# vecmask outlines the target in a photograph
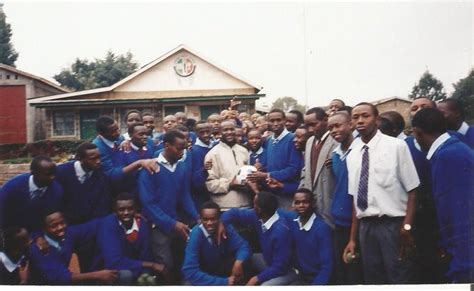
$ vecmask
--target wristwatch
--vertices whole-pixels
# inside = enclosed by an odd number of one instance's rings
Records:
[[[404,224],[403,227],[404,230],[409,231],[411,230],[412,226],[409,224]]]

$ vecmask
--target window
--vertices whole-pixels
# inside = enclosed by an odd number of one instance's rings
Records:
[[[59,112],[54,112],[53,115],[53,135],[56,136],[74,136],[75,134],[75,113],[73,112],[61,111]]]
[[[10,75],[8,73],[6,76],[6,79],[10,79]]]
[[[164,106],[164,117],[168,115],[173,115],[178,112],[185,112],[185,107],[183,106]]]

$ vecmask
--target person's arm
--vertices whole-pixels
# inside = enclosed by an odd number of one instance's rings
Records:
[[[93,142],[98,146],[100,153],[101,167],[106,175],[112,179],[113,181],[117,181],[122,179],[124,175],[122,168],[119,164],[119,152],[115,152],[102,142],[97,139]]]
[[[220,219],[224,225],[231,224],[240,223],[238,224],[253,226],[254,224],[258,219],[254,209],[246,209],[232,208],[222,214]]]
[[[154,185],[153,180],[154,179],[153,175],[158,175],[156,174],[151,174],[147,171],[140,171],[138,179],[138,185],[139,195],[141,203],[143,209],[147,214],[149,219],[160,228],[166,232],[169,233],[174,230],[177,221],[165,213],[161,208],[158,202],[157,195],[161,194],[157,192],[156,185]]]
[[[205,184],[206,180],[208,176],[209,175],[208,170],[212,168],[212,162],[209,160],[205,163],[198,151],[194,149],[198,146],[195,146],[194,148],[193,146],[192,165],[192,178],[191,182],[193,187],[200,187]]]
[[[359,222],[356,213],[355,205],[353,203],[352,214],[352,222],[351,226],[350,237],[348,242],[343,252],[343,260],[346,264],[350,262],[347,259],[347,253],[351,253],[353,258],[355,258],[355,253],[357,245],[357,240],[358,226]]]
[[[235,260],[231,272],[231,276],[234,276],[237,281],[240,281],[243,277],[244,273],[243,268],[243,262],[249,258],[251,254],[251,250],[249,245],[247,241],[242,238],[234,229],[230,224],[227,228],[227,237],[229,247],[234,253]]]
[[[320,232],[318,235],[318,256],[320,259],[320,269],[318,273],[315,277],[312,282],[313,285],[324,285],[328,284],[331,274],[333,267],[333,251],[332,238],[333,236],[331,228],[325,223],[322,223],[320,227]]]
[[[200,248],[201,244],[204,243],[205,238],[202,237],[201,231],[199,227],[195,227],[191,233],[190,237],[187,243],[185,251],[185,256],[182,268],[182,272],[185,279],[189,281],[193,285],[200,285],[204,286],[215,285],[228,285],[228,278],[215,276],[209,274],[202,271],[199,264]]]
[[[196,209],[196,207],[193,200],[192,199],[190,189],[190,180],[188,179],[183,179],[185,180],[181,182],[184,183],[184,190],[179,197],[180,198],[180,202],[184,211],[185,211],[188,216],[196,221],[199,219],[199,215]],[[186,171],[184,178],[185,177],[189,174]],[[188,171],[191,169],[186,169],[184,170]]]
[[[71,276],[71,282],[73,283],[77,283],[94,281],[98,281],[102,283],[108,284],[112,284],[113,283],[117,280],[118,276],[118,271],[114,270],[102,270],[93,272],[85,273],[72,273]]]
[[[32,244],[31,248],[30,261],[34,267],[46,281],[45,284],[62,285],[68,285],[72,283],[72,274],[64,264],[60,256],[56,250],[51,249],[47,254],[43,254],[38,248],[36,244]]]
[[[208,176],[205,184],[208,190],[211,194],[228,193],[233,177],[230,179],[223,177],[221,172],[214,152],[209,152],[205,158],[205,162],[212,161],[212,167],[208,172]],[[225,158],[224,156],[220,158]]]
[[[283,182],[295,179],[296,176],[301,172],[303,163],[301,155],[296,148],[292,142],[288,147],[286,154],[289,154],[289,162],[287,166],[283,169],[275,171],[270,171],[269,176],[275,179]]]

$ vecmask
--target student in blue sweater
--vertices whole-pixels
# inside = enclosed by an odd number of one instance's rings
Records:
[[[286,118],[284,112],[279,109],[273,109],[268,114],[268,123],[273,133],[274,134],[265,141],[265,146],[267,153],[267,167],[266,172],[258,171],[247,178],[252,181],[263,181],[270,177],[284,183],[284,188],[279,190],[273,189],[278,198],[280,207],[285,208],[291,208],[292,196],[297,188],[303,166],[303,159],[300,152],[297,151],[293,142],[294,134],[288,131],[285,127]]]
[[[254,199],[254,209],[233,208],[223,213],[221,219],[224,224],[237,223],[244,225],[252,226],[256,231],[262,252],[261,254],[254,254],[251,261],[258,274],[252,277],[247,283],[247,285],[286,285],[295,280],[296,276],[292,268],[292,263],[293,241],[291,237],[291,233],[286,219],[280,217],[277,212],[278,204],[277,198],[271,192],[259,192]]]
[[[160,172],[152,174],[147,171],[141,171],[139,175],[138,182],[139,194],[142,205],[142,213],[147,218],[156,226],[152,231],[152,250],[154,261],[163,263],[168,270],[173,270],[175,258],[173,258],[172,247],[178,249],[173,253],[176,255],[182,254],[182,248],[184,248],[184,243],[188,238],[189,226],[179,220],[177,214],[179,206],[189,218],[191,220],[197,221],[199,217],[191,197],[190,190],[190,182],[188,178],[186,165],[178,160],[182,158],[186,143],[185,136],[180,132],[176,130],[170,130],[165,134],[164,141],[164,149],[157,158],[157,162],[160,166]]]
[[[264,172],[266,169],[267,161],[266,150],[262,147],[263,142],[262,135],[258,129],[254,128],[249,130],[247,134],[247,147],[249,151],[249,164],[255,166],[256,166],[257,170]]]
[[[428,151],[427,158],[430,162],[431,166],[432,192],[436,208],[440,234],[439,246],[445,258],[450,258],[448,269],[445,275],[452,283],[465,283],[474,282],[474,224],[474,217],[471,212],[474,207],[474,154],[468,146],[446,132],[446,121],[441,112],[435,109],[427,108],[418,112],[413,119],[412,125],[414,135],[423,150]]]
[[[195,226],[192,230],[186,247],[185,258],[182,269],[183,275],[186,281],[193,285],[234,285],[244,281],[244,271],[243,267],[244,263],[250,256],[250,246],[229,224],[226,228],[226,237],[218,242],[218,226],[220,222],[220,208],[216,203],[208,201],[203,204],[200,211],[201,224]]]
[[[120,136],[118,124],[110,117],[106,116],[102,116],[97,119],[96,126],[98,136],[92,141],[99,149],[102,168],[105,174],[114,181],[121,181],[127,174],[139,169],[144,168],[151,173],[159,171],[157,163],[152,159],[140,159],[125,167],[122,166],[120,160],[120,150],[119,152],[120,145],[123,140]],[[116,191],[120,190],[120,182],[114,189]]]
[[[295,266],[298,271],[297,279],[291,284],[296,285],[327,285],[333,270],[333,259],[332,230],[323,219],[315,215],[313,204],[313,196],[310,190],[301,188],[295,192],[293,203],[295,211],[278,210],[280,214],[287,219],[291,234],[291,239],[294,243],[294,249],[296,260]]]
[[[345,112],[336,112],[328,118],[328,129],[331,135],[339,144],[332,154],[332,160],[331,167],[335,180],[335,186],[331,209],[331,214],[334,219],[335,224],[333,245],[334,253],[333,257],[334,263],[334,275],[335,283],[339,285],[354,284],[360,284],[362,281],[360,261],[356,261],[349,264],[344,263],[343,258],[343,252],[350,238],[353,210],[353,198],[348,192],[348,175],[346,162],[346,158],[350,151],[350,146],[354,138],[352,134],[351,116]]]
[[[142,115],[140,111],[135,109],[134,109],[127,111],[124,117],[124,119],[127,131],[122,134],[122,139],[126,141],[130,140],[131,139],[131,135],[129,134],[128,129],[133,125],[138,123],[142,123],[143,119],[142,120]]]
[[[10,227],[3,230],[0,234],[0,285],[23,285],[29,283],[29,275],[28,256],[31,240],[27,230],[25,228],[15,227]]]
[[[31,172],[19,175],[11,179],[0,188],[0,228],[5,228],[11,226],[18,226],[26,228],[30,232],[41,230],[41,214],[44,209],[53,208],[61,209],[63,206],[63,190],[61,186],[55,179],[56,170],[56,166],[49,157],[42,156],[37,156],[32,161],[30,166]]]
[[[131,271],[134,282],[142,273],[151,272],[157,275],[164,274],[165,270],[164,265],[156,263],[152,261],[151,248],[150,244],[151,240],[150,232],[151,226],[148,221],[137,213],[134,198],[131,194],[123,192],[118,195],[114,204],[114,213],[101,220],[97,237],[97,244],[101,254],[104,259],[104,265],[106,269],[127,270]]]
[[[211,140],[211,125],[205,121],[198,121],[195,128],[196,129],[197,137],[196,141],[190,150],[192,159],[191,160],[192,169],[191,170],[191,183],[192,195],[197,207],[199,207],[205,202],[210,200],[210,195],[205,184],[208,176],[208,172],[212,167],[212,160],[205,162],[204,159],[206,155],[212,147]]]
[[[469,126],[465,121],[465,114],[463,106],[459,100],[453,98],[449,98],[440,102],[437,107],[443,114],[446,120],[447,127],[449,135],[454,135],[460,140],[464,142],[473,149],[474,147],[474,126]]]
[[[94,220],[87,223],[73,226],[68,226],[61,212],[53,210],[46,214],[43,220],[43,231],[41,235],[45,238],[49,245],[49,249],[47,253],[41,252],[35,243],[32,245],[30,262],[31,266],[31,279],[33,284],[42,285],[66,285],[86,283],[86,282],[93,283],[109,284],[114,283],[129,283],[131,278],[131,274],[124,272],[119,273],[117,270],[106,270],[78,273],[72,273],[68,268],[72,254],[78,246],[89,241],[94,241],[97,233],[98,220]]]

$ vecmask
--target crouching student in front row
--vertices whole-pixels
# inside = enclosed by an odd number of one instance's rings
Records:
[[[233,208],[227,211],[222,214],[222,221],[225,225],[229,223],[238,223],[252,226],[257,233],[258,239],[262,250],[262,254],[253,254],[251,261],[252,265],[259,273],[248,281],[246,285],[286,285],[295,280],[296,276],[292,268],[291,259],[292,255],[293,243],[291,236],[290,229],[285,218],[280,218],[277,212],[278,202],[277,197],[268,192],[259,192],[254,199],[254,209],[243,209]]]
[[[244,276],[243,264],[250,256],[250,246],[229,224],[226,228],[226,238],[221,240],[218,245],[218,231],[220,208],[215,202],[206,202],[201,206],[200,215],[202,223],[195,226],[192,230],[186,247],[185,258],[182,269],[185,280],[192,285],[234,285],[243,282]]]
[[[43,221],[43,235],[49,246],[48,252],[41,252],[36,243],[31,246],[31,258],[30,262],[32,283],[40,285],[65,285],[90,283],[101,284],[110,284],[114,283],[129,284],[131,277],[130,272],[119,272],[115,270],[103,270],[84,273],[72,273],[68,268],[73,252],[82,244],[95,239],[97,229],[98,221],[94,220],[87,223],[72,226],[68,226],[61,212],[54,211],[47,213]]]
[[[118,194],[114,206],[114,213],[101,220],[97,237],[97,243],[104,260],[104,267],[109,269],[126,270],[131,271],[134,282],[142,273],[151,272],[157,275],[165,273],[164,265],[152,262],[152,258],[150,246],[151,235],[150,237],[151,226],[148,221],[136,213],[136,203],[132,195],[126,192]]]
[[[27,231],[25,228],[15,227],[9,227],[1,232],[0,239],[0,285],[16,285],[21,284],[21,285],[29,283],[29,271],[27,259],[27,255],[29,251],[31,240]]]

